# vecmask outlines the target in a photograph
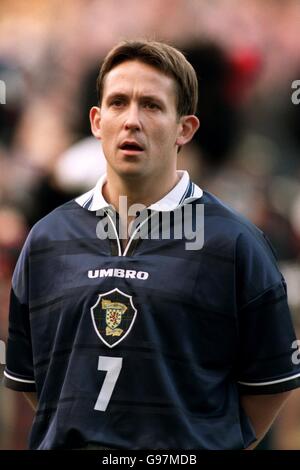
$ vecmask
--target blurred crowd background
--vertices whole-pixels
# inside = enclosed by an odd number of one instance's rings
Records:
[[[188,169],[193,179],[202,187],[212,192],[243,213],[266,233],[276,250],[281,269],[287,280],[290,305],[299,337],[300,325],[300,106],[292,103],[292,82],[300,78],[300,49],[299,44],[300,0],[6,0],[0,0],[0,79],[6,84],[6,104],[0,104],[0,340],[6,341],[8,300],[12,272],[25,237],[33,224],[55,207],[91,188],[106,167],[99,143],[91,136],[88,119],[89,106],[96,104],[95,81],[102,58],[117,41],[128,38],[143,37],[166,41],[182,49],[196,69],[199,79],[199,115],[202,125],[192,144],[179,154],[179,167]],[[24,449],[33,415],[23,397],[0,385],[0,449]],[[295,392],[261,447],[272,449],[300,449],[300,394]]]

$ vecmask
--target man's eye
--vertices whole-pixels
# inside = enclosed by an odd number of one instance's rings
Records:
[[[146,102],[144,106],[149,109],[153,110],[158,109],[160,109],[159,105],[156,103],[152,102],[148,102],[147,104]]]
[[[117,107],[117,108],[122,106],[125,103],[121,100],[119,99],[115,99],[117,100],[113,100],[111,103],[111,106]]]

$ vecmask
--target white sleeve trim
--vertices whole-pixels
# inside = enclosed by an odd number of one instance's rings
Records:
[[[15,381],[25,383],[30,383],[34,384],[35,382],[35,380],[29,380],[17,378],[9,374],[5,371],[4,370],[4,375],[8,378]]]
[[[249,386],[263,386],[281,383],[284,382],[300,377],[300,373],[298,373],[291,376],[282,379],[272,380],[274,381],[260,382],[251,382],[253,383],[238,381],[239,384]]]

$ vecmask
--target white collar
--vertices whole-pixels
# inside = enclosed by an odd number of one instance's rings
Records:
[[[194,200],[201,198],[203,193],[202,189],[200,188],[190,180],[189,175],[187,171],[179,171],[178,169],[177,173],[180,177],[180,179],[174,188],[166,195],[163,198],[149,206],[148,209],[156,211],[171,211],[182,205],[186,204]],[[102,192],[103,185],[107,181],[106,174],[103,174],[97,182],[94,188],[75,199],[76,202],[82,207],[90,211],[96,211],[107,208],[112,206],[104,199]]]

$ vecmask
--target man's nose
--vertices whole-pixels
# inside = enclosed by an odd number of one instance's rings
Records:
[[[140,130],[141,128],[140,116],[138,104],[133,103],[128,106],[126,117],[125,120],[125,128],[127,129],[136,130]]]

